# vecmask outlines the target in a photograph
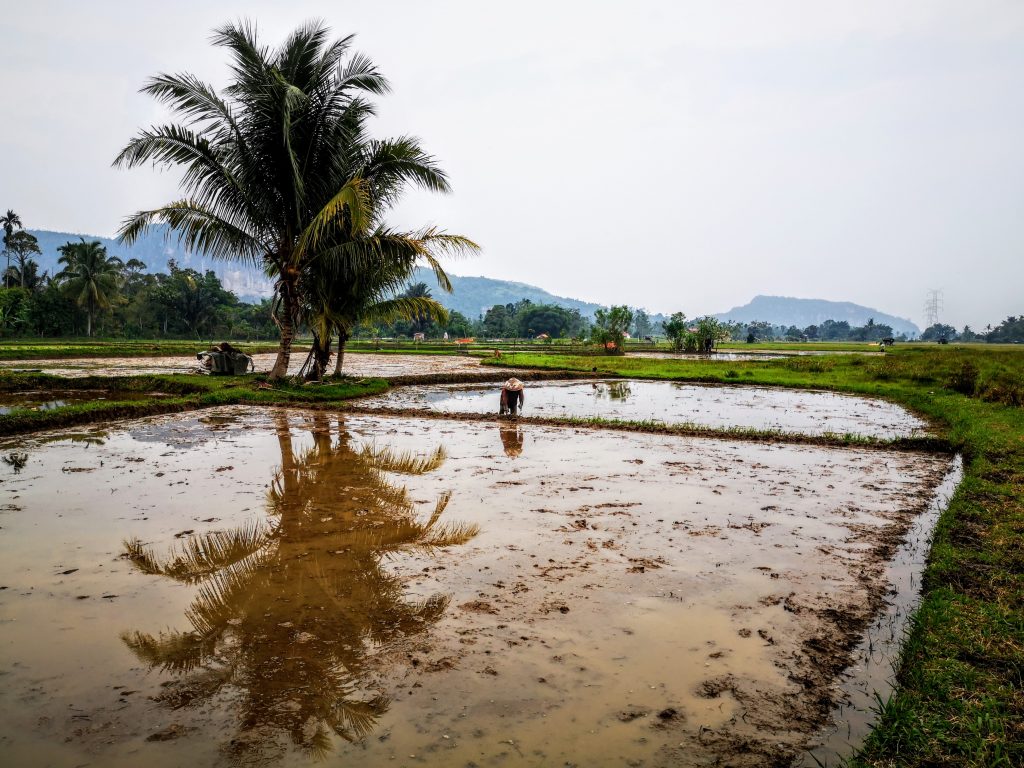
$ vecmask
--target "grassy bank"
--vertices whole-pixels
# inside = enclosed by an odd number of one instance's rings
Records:
[[[965,478],[938,523],[923,581],[923,602],[913,620],[898,669],[896,693],[883,705],[878,724],[852,765],[858,768],[900,766],[970,766],[974,768],[1024,765],[1024,407],[1024,351],[1001,349],[904,347],[879,358],[844,356],[767,361],[750,363],[520,355],[508,364],[525,367],[596,371],[600,374],[671,380],[818,388],[886,397],[936,421],[950,444],[964,455]]]
[[[27,373],[23,374],[0,374],[0,395],[5,392],[46,391],[103,390],[106,399],[72,404],[50,410],[18,409],[0,416],[0,436],[78,425],[94,422],[180,412],[213,406],[238,404],[318,406],[336,404],[352,398],[384,392],[388,386],[385,379],[374,378],[308,386],[290,383],[267,384],[263,377],[214,377],[199,375],[181,375],[117,377],[95,376],[72,378]],[[118,394],[132,395],[132,399],[119,399]],[[140,393],[153,396],[137,398]]]
[[[52,339],[48,340],[26,339],[8,339],[0,343],[0,360],[27,360],[96,357],[147,357],[170,356],[193,356],[198,352],[208,349],[212,344],[223,340],[217,338],[214,342],[191,340],[111,340],[89,339]],[[234,346],[249,354],[276,352],[277,342],[260,342],[230,341]],[[293,351],[303,352],[302,347],[293,347]]]

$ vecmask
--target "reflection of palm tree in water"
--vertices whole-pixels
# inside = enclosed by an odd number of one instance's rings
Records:
[[[606,397],[611,400],[626,400],[631,394],[631,389],[629,383],[625,381],[612,381],[608,382],[598,382],[594,383],[593,387],[598,397]]]
[[[142,661],[182,676],[161,698],[172,707],[207,704],[218,693],[238,691],[240,729],[250,742],[270,741],[274,732],[286,732],[295,746],[320,757],[330,751],[330,733],[350,741],[366,735],[390,702],[382,695],[367,697],[359,688],[366,669],[367,646],[385,647],[428,627],[443,614],[449,598],[437,594],[420,603],[405,600],[402,580],[382,567],[385,556],[405,549],[442,547],[464,543],[476,534],[477,526],[438,523],[450,497],[442,494],[426,522],[419,521],[406,489],[389,483],[387,473],[418,475],[438,469],[446,458],[442,447],[424,459],[372,447],[354,448],[339,419],[335,441],[327,415],[312,416],[313,448],[296,457],[286,415],[279,417],[277,433],[283,459],[267,497],[271,520],[191,539],[183,550],[162,560],[135,540],[127,544],[129,556],[142,571],[202,585],[186,614],[193,631],[153,634],[126,632],[122,638]]]
[[[506,455],[511,458],[516,458],[523,452],[524,434],[520,428],[516,425],[500,425],[499,430],[500,438]]]

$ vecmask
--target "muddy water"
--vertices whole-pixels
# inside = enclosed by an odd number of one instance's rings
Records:
[[[95,358],[52,359],[19,361],[0,361],[0,369],[27,370],[40,370],[50,374],[74,377],[94,375],[146,375],[202,372],[194,356],[171,356],[167,357]],[[479,370],[479,359],[466,356],[446,355],[418,355],[351,353],[346,355],[343,372],[352,376],[388,376],[474,372]],[[266,373],[270,371],[276,358],[275,353],[253,355],[255,371]],[[289,373],[297,374],[305,360],[304,352],[291,355]]]
[[[669,423],[688,423],[716,427],[745,427],[811,434],[848,433],[885,438],[911,435],[925,430],[925,423],[899,406],[883,401],[824,392],[772,388],[716,386],[630,380],[531,383],[527,385],[524,415],[571,417],[596,417],[619,420],[653,420]],[[383,395],[359,400],[360,408],[412,408],[449,413],[497,413],[499,385],[433,385],[397,388]]]
[[[140,420],[96,431],[93,442],[41,438],[7,443],[30,456],[21,473],[0,466],[4,501],[0,516],[0,716],[0,749],[12,764],[69,765],[308,764],[319,755],[370,765],[712,765],[767,765],[799,753],[826,714],[843,654],[882,603],[886,559],[917,513],[926,508],[949,462],[925,455],[747,444],[551,428],[228,408],[196,415]]]

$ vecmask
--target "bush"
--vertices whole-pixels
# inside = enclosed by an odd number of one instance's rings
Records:
[[[960,368],[951,375],[947,382],[947,387],[964,395],[972,396],[977,392],[979,371],[976,365],[970,360],[966,360],[961,363]]]
[[[999,372],[987,378],[977,388],[977,396],[984,401],[1019,407],[1024,406],[1024,383],[1018,378],[1004,372]]]

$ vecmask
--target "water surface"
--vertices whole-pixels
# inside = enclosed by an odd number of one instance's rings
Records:
[[[853,434],[884,438],[907,436],[923,432],[927,426],[924,422],[901,407],[885,401],[826,392],[745,386],[741,387],[617,379],[604,381],[542,382],[527,383],[524,415],[659,421],[670,424],[687,423],[720,428],[735,426],[819,435],[824,433]],[[396,388],[382,395],[359,400],[359,406],[367,408],[412,408],[447,413],[498,413],[499,384],[475,385],[427,385]]]

